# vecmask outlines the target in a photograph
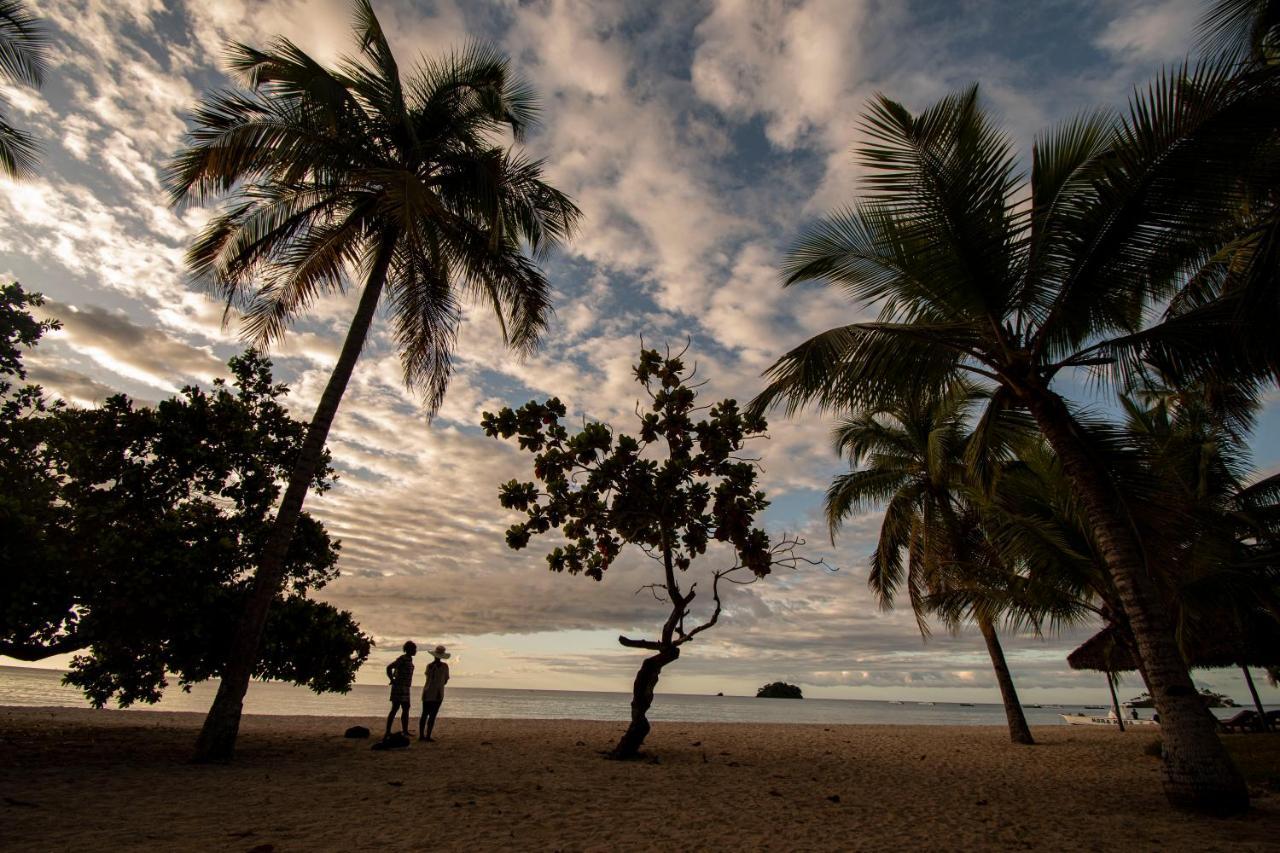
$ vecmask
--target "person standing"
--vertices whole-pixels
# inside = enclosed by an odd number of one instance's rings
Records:
[[[398,711],[401,715],[402,734],[408,739],[411,698],[411,690],[414,668],[413,658],[416,654],[416,644],[412,641],[407,641],[403,647],[403,654],[386,667],[386,672],[391,685],[390,696],[391,710],[387,718],[384,739],[390,739],[392,725]]]
[[[426,679],[422,694],[422,711],[419,724],[419,741],[434,741],[432,734],[438,713],[443,700],[444,688],[450,677],[449,666],[445,662],[450,656],[445,646],[439,645],[432,650],[433,662],[426,667]]]

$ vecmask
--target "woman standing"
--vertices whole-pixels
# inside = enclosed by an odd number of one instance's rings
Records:
[[[419,724],[419,741],[433,741],[432,733],[443,698],[445,685],[449,679],[449,667],[444,661],[451,656],[443,645],[438,645],[432,650],[433,662],[426,667],[426,679],[422,694],[422,712]]]

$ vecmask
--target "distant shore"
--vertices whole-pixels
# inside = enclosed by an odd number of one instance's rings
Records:
[[[369,750],[371,741],[343,739],[342,732],[353,723],[381,732],[381,719],[246,715],[236,762],[229,766],[196,766],[186,763],[200,714],[0,707],[0,804],[5,850],[180,849],[274,850],[558,849],[569,850],[833,849],[974,849],[1213,850],[1272,849],[1280,830],[1280,794],[1255,790],[1255,810],[1246,818],[1222,821],[1173,813],[1159,790],[1157,760],[1144,754],[1148,734],[1037,726],[1035,747],[1014,747],[1000,727],[656,723],[648,745],[657,763],[618,764],[600,756],[622,730],[616,721],[450,719],[446,706],[434,742],[387,754]]]

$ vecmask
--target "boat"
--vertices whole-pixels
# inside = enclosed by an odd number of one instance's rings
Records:
[[[1121,720],[1116,718],[1113,713],[1103,716],[1091,716],[1081,713],[1059,715],[1067,725],[1082,726],[1104,726],[1117,727]],[[1159,727],[1159,722],[1153,719],[1146,719],[1130,716],[1122,719],[1126,727]],[[1136,715],[1136,711],[1130,706],[1126,706],[1122,713]]]

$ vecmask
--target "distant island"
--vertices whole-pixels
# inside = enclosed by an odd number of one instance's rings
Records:
[[[773,682],[760,687],[757,693],[757,698],[784,698],[801,699],[803,698],[801,690],[798,686],[789,684],[782,682]]]

